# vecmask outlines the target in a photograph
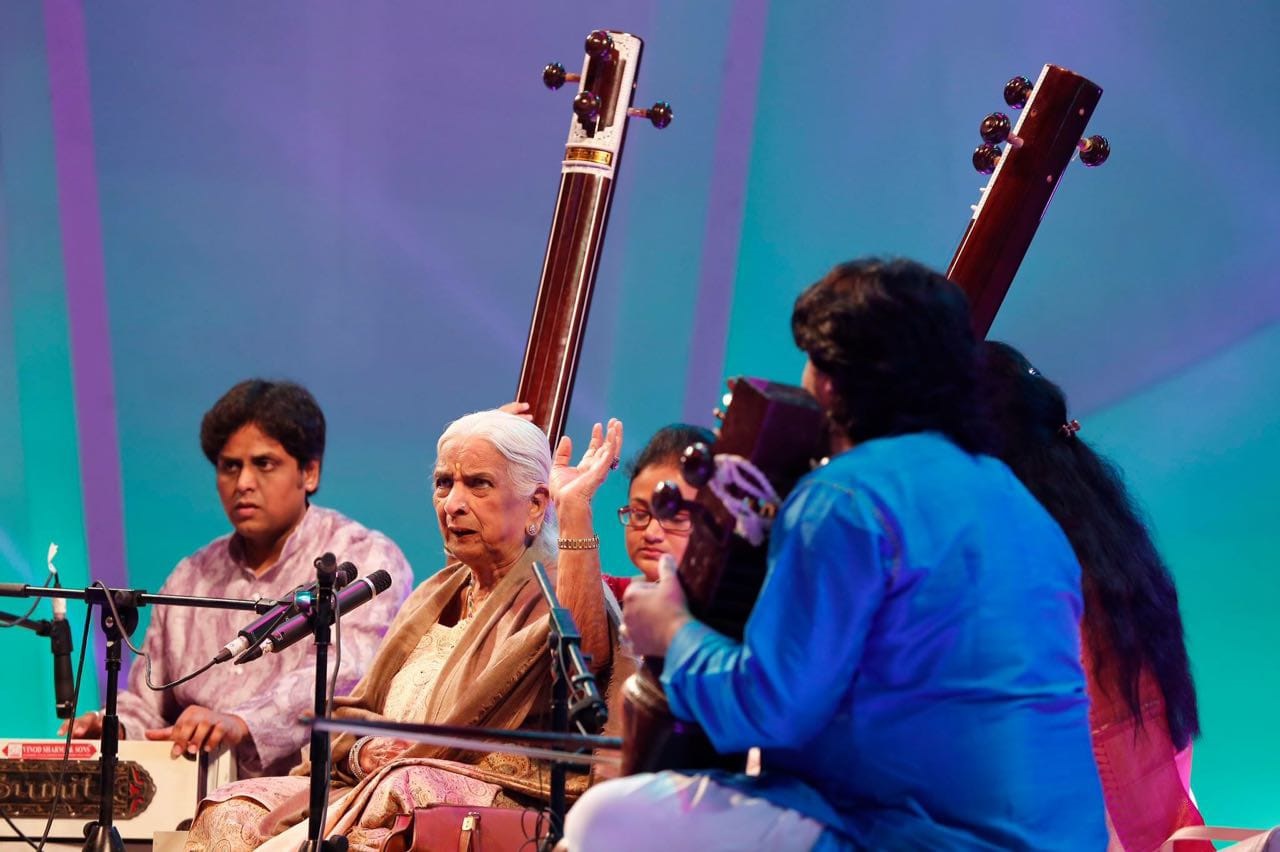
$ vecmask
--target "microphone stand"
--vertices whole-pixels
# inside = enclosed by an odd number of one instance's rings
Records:
[[[49,636],[52,631],[52,621],[43,619],[35,620],[0,611],[0,621],[6,622],[7,626],[13,626],[22,627],[33,631],[42,636]]]
[[[102,721],[100,771],[100,797],[98,822],[86,828],[86,840],[83,848],[84,852],[123,852],[123,843],[119,833],[113,824],[113,810],[116,767],[118,760],[119,724],[117,712],[118,683],[121,666],[123,637],[132,634],[138,623],[137,606],[126,600],[116,599],[115,611],[119,616],[119,624],[110,608],[103,606],[101,623],[106,643],[106,668],[107,690],[105,711]]]
[[[314,700],[315,718],[325,717],[327,709],[327,661],[331,630],[336,611],[335,585],[337,568],[336,559],[332,553],[326,553],[314,561],[317,572],[317,591],[312,610],[314,640],[316,647],[316,666]],[[328,734],[313,726],[310,739],[310,804],[308,838],[300,847],[300,852],[345,852],[348,845],[347,837],[341,835],[322,840],[328,801],[330,773],[330,739]]]
[[[122,660],[121,646],[138,624],[138,607],[149,605],[176,605],[264,612],[276,605],[275,601],[248,601],[232,599],[150,594],[137,590],[108,589],[98,586],[82,589],[51,588],[12,583],[0,583],[0,597],[66,598],[84,601],[91,610],[95,604],[102,607],[101,625],[106,642],[106,703],[101,726],[99,820],[86,826],[84,852],[124,852],[123,840],[113,824],[113,806],[119,737],[119,720],[117,714],[118,683]]]
[[[552,731],[558,734],[569,733],[571,723],[577,723],[593,734],[602,729],[608,717],[607,707],[581,651],[581,634],[568,609],[561,606],[543,566],[535,561],[531,566],[549,608],[549,632],[548,645],[552,655]],[[562,838],[564,818],[567,808],[566,783],[567,763],[553,760],[550,773],[550,826],[546,849],[553,846]],[[576,700],[569,704],[571,687]]]
[[[55,631],[56,621],[44,619],[35,620],[0,611],[0,621],[5,622],[4,626],[25,628],[31,630],[40,636],[50,638],[51,648],[55,655],[62,653],[71,654],[71,642],[69,630]],[[74,706],[68,701],[65,706],[60,699],[56,707],[56,717],[66,719],[75,718]],[[57,688],[55,675],[55,692]]]

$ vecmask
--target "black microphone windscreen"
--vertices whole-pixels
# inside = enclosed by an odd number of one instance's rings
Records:
[[[387,570],[383,569],[379,569],[368,575],[366,579],[370,581],[378,594],[386,591],[390,586],[392,582],[391,576]]]

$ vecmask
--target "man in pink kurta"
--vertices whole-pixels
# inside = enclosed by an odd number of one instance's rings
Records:
[[[238,383],[207,412],[201,426],[201,447],[215,469],[218,495],[234,530],[181,561],[160,591],[166,594],[252,599],[288,597],[294,589],[316,580],[315,559],[326,553],[355,564],[362,575],[382,568],[392,576],[391,588],[340,619],[341,668],[336,677],[335,694],[344,694],[362,678],[388,625],[414,585],[411,570],[400,550],[390,539],[331,510],[310,505],[319,484],[325,437],[324,415],[309,392],[294,383],[254,380]],[[315,665],[314,643],[305,640],[241,667],[225,662],[173,689],[157,692],[147,686],[145,660],[134,661],[127,689],[120,695],[118,710],[125,738],[173,741],[172,754],[232,748],[240,777],[282,774],[298,763],[308,730],[297,723],[299,715],[313,708]],[[250,612],[157,605],[143,644],[155,685],[172,681],[205,665],[255,617]],[[100,713],[87,713],[73,721],[73,736],[98,737],[102,729]]]
[[[161,593],[250,599],[277,597],[315,580],[314,558],[326,552],[358,566],[361,576],[380,568],[392,574],[392,588],[341,618],[342,660],[334,694],[346,695],[365,673],[383,634],[414,585],[410,568],[399,548],[386,535],[370,530],[332,510],[312,505],[287,541],[278,561],[258,576],[247,566],[236,534],[223,536],[180,562],[161,589]],[[238,667],[229,661],[174,689],[156,693],[146,687],[144,662],[137,660],[131,670],[127,689],[119,697],[118,712],[128,738],[141,738],[142,732],[171,726],[185,707],[199,705],[243,718],[251,734],[235,748],[239,777],[286,774],[298,762],[309,732],[297,722],[300,714],[314,707],[315,645],[307,638],[285,649]],[[256,616],[239,611],[162,606],[153,608],[143,650],[152,657],[152,682],[167,683],[207,662]],[[329,657],[331,673],[335,650],[331,647]]]

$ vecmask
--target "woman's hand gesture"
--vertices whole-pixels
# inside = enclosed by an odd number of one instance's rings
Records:
[[[571,465],[572,453],[572,441],[567,435],[562,437],[554,454],[550,485],[551,498],[559,509],[567,503],[589,505],[598,487],[619,464],[623,437],[623,426],[620,420],[610,419],[606,430],[599,422],[594,425],[590,442],[577,465]]]

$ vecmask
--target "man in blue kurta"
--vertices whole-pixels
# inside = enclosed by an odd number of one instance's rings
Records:
[[[723,753],[762,747],[764,771],[756,777],[723,773],[664,772],[611,781],[589,791],[570,813],[565,842],[574,850],[885,849],[1103,849],[1107,843],[1102,802],[1091,751],[1077,626],[1082,607],[1078,565],[1061,530],[1002,463],[982,453],[986,430],[977,412],[974,343],[963,298],[952,283],[914,263],[862,261],[840,266],[798,299],[792,329],[809,358],[803,382],[830,414],[834,437],[832,461],[802,479],[782,506],[769,544],[769,572],[740,644],[692,618],[670,565],[657,583],[633,585],[625,601],[626,630],[639,653],[666,657],[663,685],[674,716],[699,723]]]

